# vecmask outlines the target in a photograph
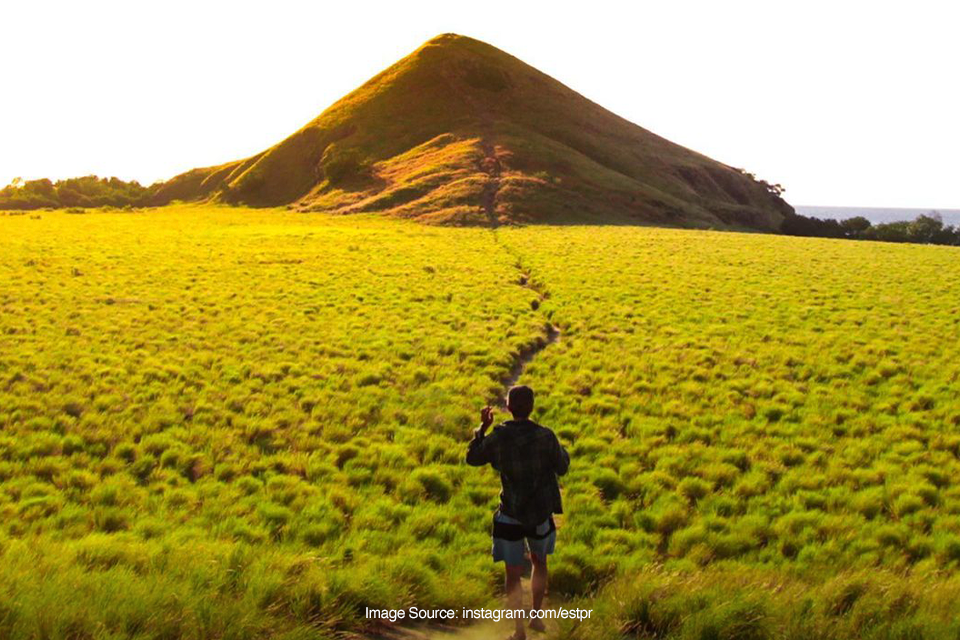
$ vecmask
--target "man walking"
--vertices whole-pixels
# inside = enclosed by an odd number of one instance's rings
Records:
[[[524,568],[524,552],[528,547],[533,568],[531,583],[534,612],[540,612],[547,584],[547,557],[555,549],[556,529],[552,515],[562,513],[558,477],[568,472],[569,456],[552,431],[529,420],[534,406],[534,392],[529,386],[515,386],[508,391],[507,406],[513,418],[496,427],[488,436],[486,432],[493,422],[493,407],[487,406],[481,412],[481,425],[469,444],[466,460],[469,465],[478,466],[489,464],[500,473],[502,488],[499,507],[494,516],[492,553],[495,562],[505,561],[507,602],[511,609],[520,609],[522,604],[521,579]],[[526,636],[522,619],[516,619],[516,630],[510,640],[524,640]],[[544,631],[544,623],[533,613],[529,628]]]

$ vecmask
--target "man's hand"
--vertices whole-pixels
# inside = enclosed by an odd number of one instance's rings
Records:
[[[483,434],[492,424],[494,420],[493,416],[494,412],[494,408],[491,406],[485,406],[481,411],[481,422],[480,433]]]
[[[466,458],[467,464],[473,466],[482,466],[491,462],[491,455],[489,449],[486,445],[495,443],[484,439],[485,432],[492,424],[494,420],[494,409],[490,406],[486,406],[480,411],[481,423],[480,427],[475,430],[473,439],[469,442]]]

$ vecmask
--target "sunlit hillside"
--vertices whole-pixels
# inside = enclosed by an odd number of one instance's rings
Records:
[[[259,206],[288,205],[301,210],[342,213],[375,212],[432,223],[484,225],[532,221],[640,221],[678,226],[752,228],[775,232],[792,209],[779,196],[779,188],[673,143],[619,117],[507,53],[477,40],[447,33],[433,39],[348,94],[294,134],[256,156],[218,166],[192,170],[158,186],[153,202],[205,199]]]

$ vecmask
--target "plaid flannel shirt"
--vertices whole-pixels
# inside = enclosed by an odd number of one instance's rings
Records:
[[[491,434],[483,436],[478,429],[468,447],[466,462],[473,467],[489,464],[500,473],[502,488],[500,499],[500,509],[502,513],[515,519],[528,526],[537,526],[554,513],[563,513],[558,478],[567,472],[569,465],[569,456],[552,431],[529,420],[510,420],[494,428]]]

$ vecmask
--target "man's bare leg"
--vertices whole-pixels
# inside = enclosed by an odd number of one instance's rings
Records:
[[[524,569],[524,565],[506,565],[506,580],[505,585],[508,607],[514,610],[518,610],[522,608],[522,588],[521,579]],[[512,640],[525,640],[526,636],[522,618],[515,618],[515,632],[511,637]]]
[[[531,579],[531,585],[533,604],[533,610],[537,611],[541,610],[546,590],[548,576],[546,555],[542,557],[535,554],[531,554],[531,561],[533,565],[533,569]],[[530,628],[539,631],[545,631],[545,625],[542,619],[531,617]]]

